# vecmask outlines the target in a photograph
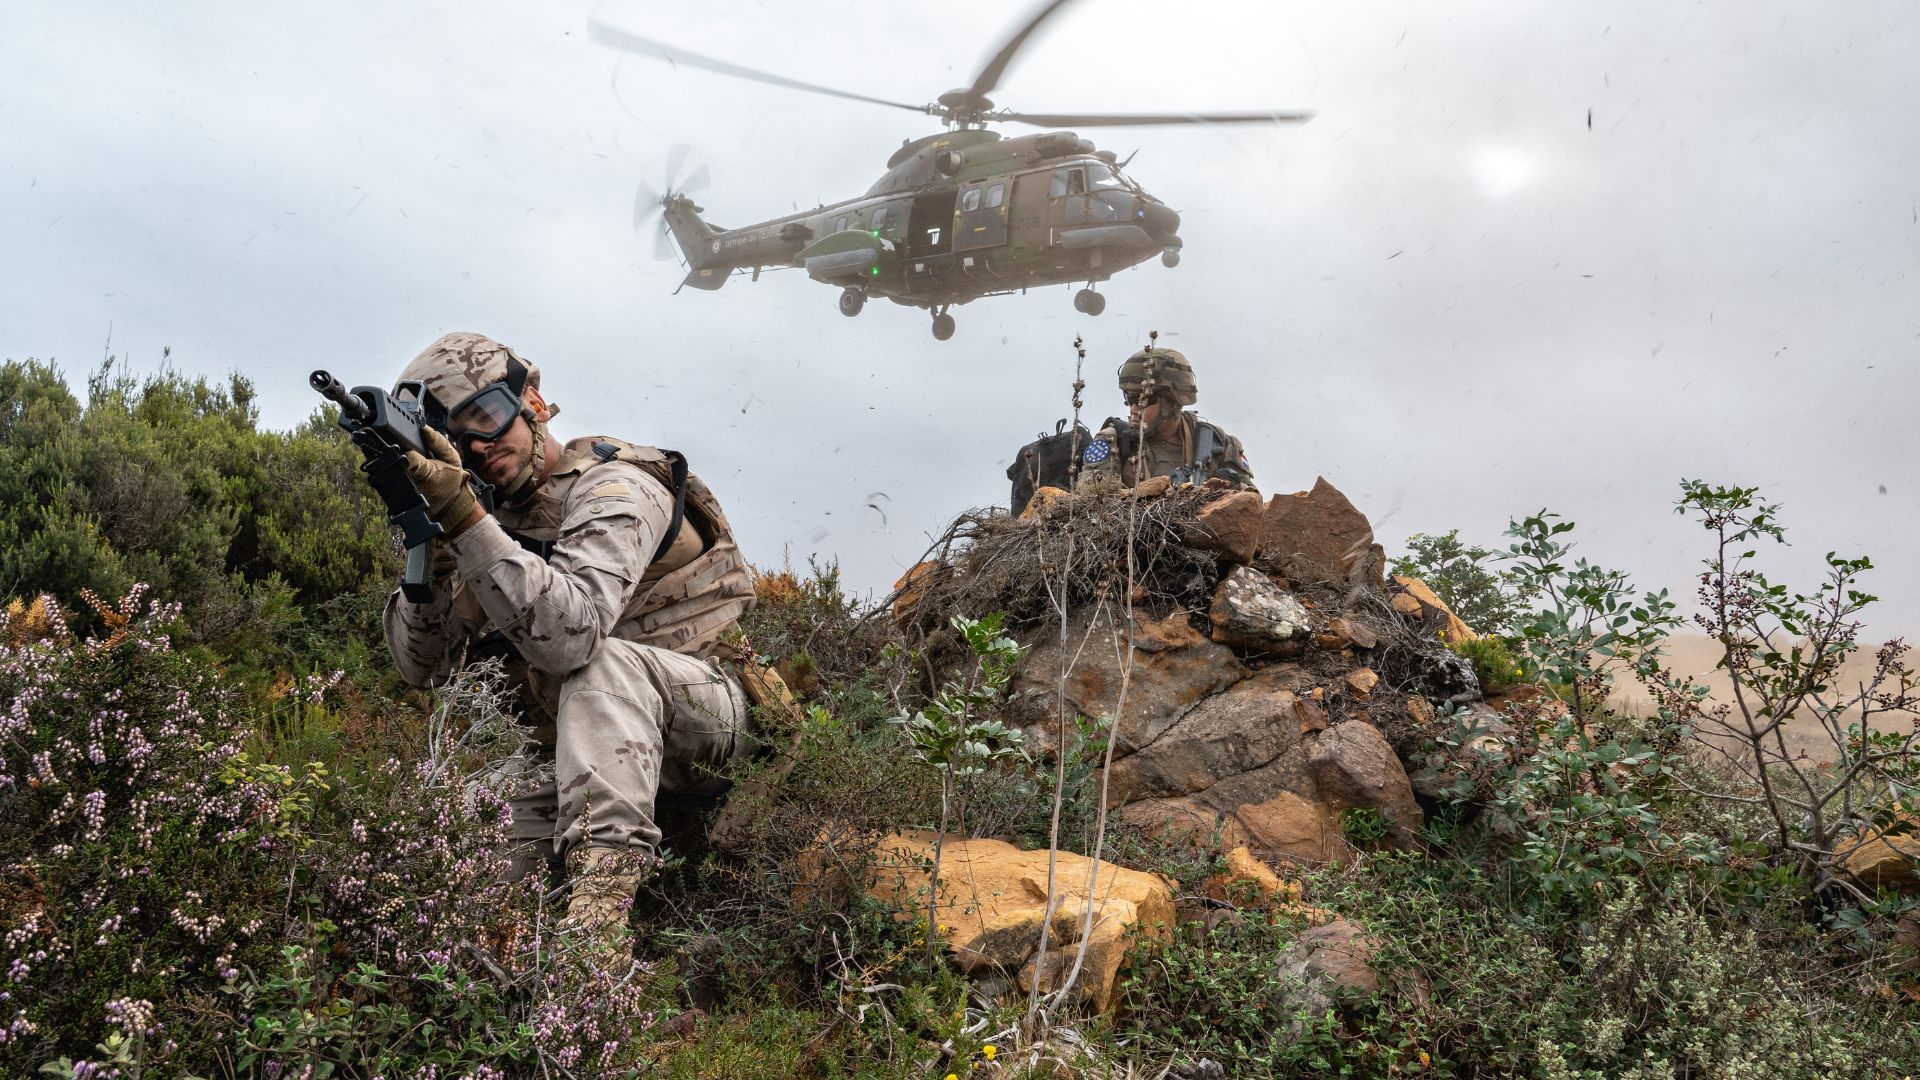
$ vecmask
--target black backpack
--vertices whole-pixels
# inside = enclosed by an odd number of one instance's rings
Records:
[[[1067,420],[1060,419],[1053,435],[1042,434],[1034,441],[1021,448],[1005,472],[1012,485],[1011,494],[1012,513],[1017,516],[1024,511],[1037,488],[1044,486],[1073,490],[1081,470],[1083,454],[1092,437],[1084,425],[1076,423],[1071,431],[1067,430]]]

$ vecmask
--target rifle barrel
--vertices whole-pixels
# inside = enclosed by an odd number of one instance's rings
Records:
[[[310,386],[317,392],[338,404],[344,417],[353,421],[366,422],[372,414],[366,403],[348,391],[340,381],[324,368],[311,372],[309,379]]]

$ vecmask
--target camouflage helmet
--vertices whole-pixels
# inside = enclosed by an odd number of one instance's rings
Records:
[[[1197,403],[1197,386],[1191,366],[1183,354],[1173,348],[1149,347],[1136,352],[1124,361],[1118,371],[1118,383],[1123,392],[1147,389],[1155,395],[1169,398],[1182,408]]]
[[[476,333],[458,332],[441,336],[405,366],[394,387],[396,396],[406,396],[410,384],[417,384],[424,420],[444,433],[449,433],[449,417],[473,396],[495,384],[506,383],[520,404],[520,413],[531,429],[532,440],[530,457],[517,475],[498,486],[498,497],[509,506],[532,497],[546,449],[547,421],[559,409],[545,403],[539,394],[540,370],[500,342]],[[458,440],[464,452],[466,440]]]
[[[526,387],[539,388],[540,370],[503,344],[478,333],[457,332],[443,335],[407,364],[396,382],[396,393],[405,383],[418,382],[424,391],[423,404],[430,418],[440,419],[484,388],[503,381],[521,383],[512,387],[518,396]]]

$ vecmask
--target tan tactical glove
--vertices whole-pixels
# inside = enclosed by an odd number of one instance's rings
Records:
[[[416,490],[426,499],[430,516],[445,528],[450,539],[467,524],[477,505],[458,452],[452,444],[436,430],[422,426],[422,439],[431,457],[412,451],[407,452],[407,473]]]

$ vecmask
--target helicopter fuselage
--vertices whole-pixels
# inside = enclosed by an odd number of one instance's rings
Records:
[[[948,307],[985,296],[1052,284],[1097,283],[1158,253],[1169,266],[1177,262],[1179,215],[1125,176],[1110,154],[1068,131],[1004,138],[992,131],[965,127],[908,142],[889,161],[889,171],[862,196],[740,228],[720,230],[699,219],[699,209],[681,194],[665,199],[666,222],[691,267],[686,284],[709,290],[720,288],[733,273],[777,266],[800,267],[816,280],[843,288],[842,311],[855,315],[868,295],[935,311],[937,322]]]

